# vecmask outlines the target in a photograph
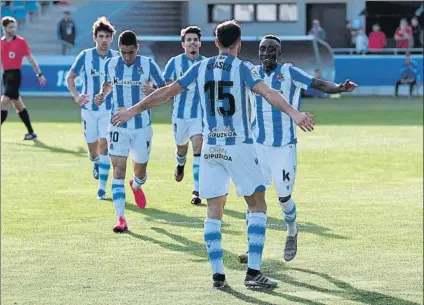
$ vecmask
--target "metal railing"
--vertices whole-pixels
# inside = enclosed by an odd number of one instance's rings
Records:
[[[366,55],[374,55],[372,54],[379,55],[400,55],[408,53],[415,54],[422,54],[424,53],[422,48],[384,48],[374,51],[368,51],[367,50]],[[347,55],[345,54],[352,55],[358,55],[355,48],[333,48],[332,50],[335,55]]]

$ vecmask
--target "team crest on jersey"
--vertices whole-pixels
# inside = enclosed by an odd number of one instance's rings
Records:
[[[138,69],[138,73],[143,74],[144,74],[143,67],[139,67]]]
[[[275,77],[277,77],[277,80],[281,81],[280,82],[284,80],[284,75],[283,74],[279,74]]]
[[[9,57],[10,59],[14,59],[16,56],[16,54],[14,52],[10,51],[9,53]]]

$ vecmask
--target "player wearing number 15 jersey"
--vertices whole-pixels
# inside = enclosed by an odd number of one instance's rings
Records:
[[[277,282],[262,275],[260,271],[266,228],[266,205],[264,193],[266,181],[261,171],[253,141],[248,114],[248,92],[251,90],[267,98],[269,102],[292,117],[296,123],[308,130],[312,130],[314,122],[309,114],[301,113],[289,105],[279,93],[265,84],[254,66],[237,58],[241,45],[241,27],[234,21],[227,21],[217,26],[215,43],[219,50],[219,55],[202,61],[194,65],[174,83],[156,91],[136,105],[113,116],[114,124],[121,125],[138,113],[164,103],[171,98],[197,84],[199,90],[203,124],[203,135],[204,139],[200,164],[199,182],[200,196],[207,199],[208,206],[207,217],[204,223],[204,237],[213,273],[213,287],[222,288],[227,285],[224,269],[221,239],[221,222],[223,211],[230,185],[230,178],[235,182],[239,196],[244,196],[250,210],[248,231],[249,247],[249,262],[245,282],[246,287],[268,288],[277,286]]]

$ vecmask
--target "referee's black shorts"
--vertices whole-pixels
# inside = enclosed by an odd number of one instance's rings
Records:
[[[10,70],[5,70],[3,74],[4,93],[2,94],[12,99],[18,99],[20,95],[19,93],[19,89],[21,84],[21,73],[20,69],[12,69]]]

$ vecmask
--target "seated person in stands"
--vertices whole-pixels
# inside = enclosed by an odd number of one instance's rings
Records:
[[[408,84],[409,86],[409,96],[411,99],[414,86],[417,84],[418,68],[418,64],[414,61],[411,58],[410,54],[406,54],[405,62],[402,67],[401,72],[400,78],[397,81],[395,87],[395,96],[398,97],[398,90],[400,85],[403,84]]]

